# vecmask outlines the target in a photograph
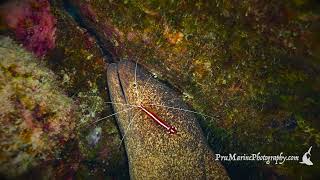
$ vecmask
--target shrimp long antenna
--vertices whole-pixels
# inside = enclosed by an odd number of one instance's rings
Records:
[[[116,113],[114,113],[105,117],[99,119],[93,122],[93,123],[97,123],[103,120],[116,115],[120,113],[128,111],[136,107],[131,107],[120,111]]]
[[[190,110],[176,107],[162,105],[160,104],[143,104],[145,105],[156,106],[163,107],[171,109],[183,111],[192,113],[200,115],[204,117],[209,117],[207,118],[215,119],[214,117],[207,115],[206,114],[195,111]],[[142,88],[142,89],[141,93],[144,94],[146,88],[152,76],[149,76],[149,77],[145,83],[144,84]],[[142,105],[138,104],[135,106],[139,107]],[[178,99],[179,99],[179,98],[175,98],[171,100]]]
[[[215,119],[214,117],[198,112],[186,109],[176,107],[168,106],[157,104],[144,104],[146,105],[153,106],[164,107],[170,109],[179,110],[183,111],[197,114],[202,116],[207,117],[214,119]]]
[[[128,111],[136,107],[130,107],[132,108],[128,108],[123,110],[116,113],[114,113],[112,114],[99,119],[89,124],[90,125],[95,124],[103,120],[116,115],[120,113]],[[83,122],[78,125],[81,126],[81,125],[86,123],[88,122]]]
[[[121,105],[134,107],[138,107],[138,105],[133,104],[129,104],[114,102],[105,102],[103,103],[110,104]]]
[[[148,83],[152,76],[149,76],[149,77],[143,86],[142,89],[141,93],[144,94],[145,89]],[[141,99],[141,101],[142,101],[142,100]],[[140,102],[139,101],[139,103],[140,103]]]
[[[135,118],[139,112],[136,112],[134,116],[133,116],[131,120],[129,120],[129,123],[126,129],[124,130],[123,135],[123,136],[120,142],[119,147],[120,149],[122,142],[123,142],[126,135],[130,129],[130,127]]]
[[[136,60],[135,65],[135,72],[134,79],[135,77],[134,81],[136,82],[134,82],[135,88],[137,99],[139,98],[138,90],[137,77],[137,72],[138,60]]]

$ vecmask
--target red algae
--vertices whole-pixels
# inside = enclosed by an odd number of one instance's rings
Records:
[[[4,9],[4,18],[9,28],[13,29],[16,39],[23,44],[26,49],[34,53],[37,57],[42,57],[55,47],[55,38],[56,26],[55,28],[56,21],[54,17],[50,11],[50,5],[48,0],[26,0],[22,1],[18,1],[10,2]]]

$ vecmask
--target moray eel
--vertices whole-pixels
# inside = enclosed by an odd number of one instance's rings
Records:
[[[167,106],[188,109],[188,106],[179,98],[179,94],[155,78],[143,68],[130,61],[121,61],[117,63],[109,64],[107,72],[107,78],[110,96],[113,103],[113,108],[116,114],[116,119],[123,137],[124,142],[129,163],[129,171],[131,179],[229,179],[224,167],[216,160],[214,154],[206,142],[201,129],[193,113],[172,108],[162,107]],[[141,104],[154,113],[169,124],[177,128],[177,133],[173,134],[169,134],[163,127],[156,123],[144,112],[136,106]]]

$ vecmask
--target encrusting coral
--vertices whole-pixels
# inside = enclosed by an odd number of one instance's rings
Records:
[[[27,52],[7,37],[0,37],[0,121],[1,125],[0,132],[0,173],[10,177],[22,174],[32,167],[44,161],[52,160],[59,151],[68,140],[74,136],[73,132],[76,126],[75,120],[77,116],[72,100],[65,95],[57,88],[54,74],[39,63],[32,54]]]

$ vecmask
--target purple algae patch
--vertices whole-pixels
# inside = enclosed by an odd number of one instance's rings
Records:
[[[49,50],[53,49],[55,46],[55,36],[56,28],[55,26],[56,22],[55,17],[51,14],[50,9],[50,5],[48,0],[24,0],[13,2],[8,4],[6,9],[5,20],[8,25],[14,32],[16,39],[23,44],[26,49],[34,53],[37,57],[42,57],[47,54]]]

